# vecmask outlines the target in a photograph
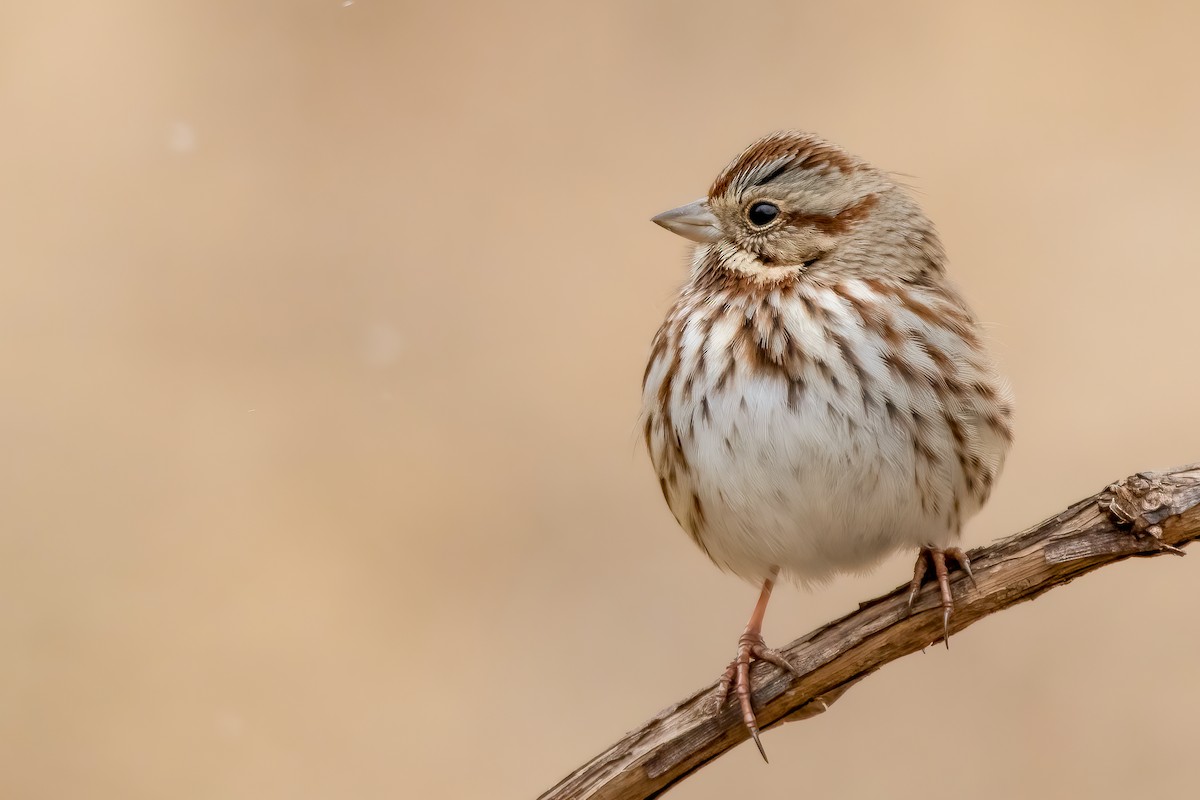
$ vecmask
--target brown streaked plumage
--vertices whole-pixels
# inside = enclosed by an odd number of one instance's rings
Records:
[[[770,167],[772,171],[781,171],[785,169],[805,169],[814,171],[835,170],[845,173],[852,172],[866,165],[834,144],[827,143],[814,136],[785,131],[766,136],[750,146],[724,169],[711,186],[709,196],[721,196],[737,183],[756,176],[760,180],[766,180],[775,176],[758,174],[765,167]]]
[[[796,671],[761,639],[761,622],[777,575],[816,584],[842,572],[863,571],[897,549],[919,551],[910,603],[918,595],[927,566],[934,568],[946,623],[953,608],[947,556],[969,572],[969,560],[956,546],[964,522],[986,502],[1012,440],[1010,395],[986,351],[973,314],[946,276],[944,252],[933,226],[907,194],[882,171],[811,134],[787,131],[771,135],[753,144],[718,175],[706,198],[654,218],[663,226],[697,242],[691,274],[654,339],[644,378],[644,435],[667,504],[683,529],[719,567],[762,583],[762,593],[718,691],[717,703],[736,692],[746,726],[757,743],[758,729],[750,700],[749,663],[756,658]]]

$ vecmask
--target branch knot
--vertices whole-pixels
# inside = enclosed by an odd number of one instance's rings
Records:
[[[1132,534],[1140,539],[1149,539],[1153,544],[1154,552],[1168,552],[1179,555],[1186,555],[1182,549],[1162,541],[1164,523],[1195,505],[1200,489],[1200,479],[1190,474],[1142,472],[1110,485],[1100,496],[1099,505],[1118,525],[1129,528]]]

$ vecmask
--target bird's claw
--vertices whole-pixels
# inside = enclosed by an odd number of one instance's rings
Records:
[[[719,682],[713,711],[720,711],[731,692],[736,694],[744,723],[764,760],[768,760],[760,738],[760,732],[751,701],[752,689],[750,679],[750,667],[752,660],[762,660],[801,678],[801,672],[777,650],[767,647],[760,633],[748,631],[739,638],[737,655],[726,669]]]
[[[953,559],[964,571],[973,586],[978,587],[969,558],[962,549],[955,547],[940,549],[929,547],[922,547],[918,553],[906,606],[906,615],[911,614],[917,597],[923,585],[929,566],[933,566],[941,597],[941,606],[943,610],[943,640],[947,649],[949,648],[949,624],[954,608],[954,601],[950,586],[947,558]]]

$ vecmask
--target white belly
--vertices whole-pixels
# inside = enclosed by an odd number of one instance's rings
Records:
[[[847,416],[814,397],[795,409],[780,401],[779,388],[758,381],[745,387],[744,395],[720,394],[712,407],[713,425],[696,431],[688,460],[692,468],[681,494],[696,493],[705,519],[695,528],[698,542],[719,566],[751,579],[763,578],[774,565],[804,581],[819,581],[835,573],[866,570],[898,548],[948,544],[953,535],[945,517],[923,507],[915,478],[917,467],[907,431],[888,425],[885,415],[858,412]]]

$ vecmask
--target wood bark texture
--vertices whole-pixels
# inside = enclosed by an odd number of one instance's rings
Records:
[[[1160,472],[1145,472],[1125,478],[1026,531],[969,553],[975,577],[973,584],[960,569],[952,573],[955,611],[949,625],[952,635],[991,614],[1035,597],[1096,569],[1136,556],[1183,555],[1182,547],[1200,536],[1200,463]],[[936,583],[925,584],[910,615],[905,612],[907,585],[860,605],[859,609],[792,642],[781,651],[804,673],[799,680],[762,661],[753,665],[754,705],[762,728],[820,714],[850,687],[889,662],[922,649],[942,638],[942,618]],[[716,714],[713,705],[715,683],[664,709],[540,796],[542,800],[638,800],[655,797],[749,737],[732,699]]]

